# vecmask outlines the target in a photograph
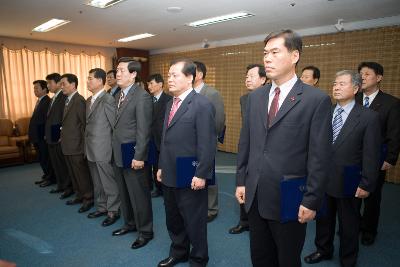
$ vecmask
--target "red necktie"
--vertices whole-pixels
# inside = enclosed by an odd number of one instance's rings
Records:
[[[281,88],[277,87],[275,89],[275,94],[270,107],[268,115],[268,126],[270,127],[271,124],[273,120],[274,120],[279,109],[279,101],[280,89]]]
[[[169,126],[175,114],[178,109],[180,101],[182,100],[177,97],[174,97],[173,101],[173,105],[172,105],[170,113],[168,119],[168,123],[167,125]]]

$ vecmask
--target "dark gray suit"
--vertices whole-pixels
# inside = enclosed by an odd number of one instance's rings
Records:
[[[332,146],[332,151],[331,166],[327,188],[327,215],[317,219],[315,244],[319,253],[326,256],[332,256],[334,248],[333,243],[335,234],[336,214],[338,215],[340,234],[340,260],[342,266],[355,266],[357,259],[359,240],[360,211],[361,199],[354,197],[346,197],[343,192],[344,184],[344,171],[346,166],[362,166],[362,177],[359,187],[369,192],[373,192],[378,178],[379,170],[379,160],[380,144],[381,140],[380,135],[379,120],[378,114],[358,104],[355,104],[344,124],[335,142]]]
[[[221,135],[222,131],[224,130],[225,122],[225,118],[224,105],[223,100],[219,92],[214,88],[206,84],[205,83],[203,87],[199,92],[200,94],[206,96],[213,105],[215,109],[215,117],[216,133],[216,138]],[[216,182],[216,184],[208,187],[208,215],[216,215],[218,212],[218,187]]]
[[[205,266],[208,261],[207,228],[207,188],[200,190],[193,190],[190,188],[176,188],[176,159],[179,157],[196,157],[199,163],[196,169],[195,176],[204,179],[212,179],[216,149],[216,136],[214,116],[215,116],[215,110],[210,102],[204,96],[197,94],[193,89],[182,103],[168,126],[168,119],[172,104],[172,100],[167,105],[161,146],[159,167],[162,169],[162,177],[164,200],[166,213],[167,227],[172,242],[170,250],[170,256],[178,258],[190,256],[190,260],[191,266]]]
[[[112,132],[116,117],[116,105],[114,97],[103,90],[91,106],[92,96],[87,99],[86,104],[86,117],[85,140],[85,153],[93,181],[94,189],[94,196],[97,210],[102,212],[106,211],[115,213],[118,212],[120,205],[119,193],[111,160],[112,158]]]
[[[298,79],[284,101],[270,127],[267,127],[269,94],[271,85],[266,85],[250,93],[248,98],[246,112],[240,136],[237,169],[237,186],[245,186],[245,207],[249,214],[251,248],[253,266],[270,266],[279,262],[279,266],[288,266],[293,267],[301,265],[300,255],[304,242],[306,225],[295,221],[284,224],[280,224],[280,182],[282,178],[289,176],[307,176],[306,192],[302,201],[302,205],[313,210],[319,210],[324,193],[324,185],[329,173],[329,165],[332,136],[331,117],[331,102],[329,96],[318,89],[304,84]],[[283,248],[286,253],[277,255]]]
[[[93,185],[86,159],[84,157],[84,134],[86,123],[86,101],[77,91],[71,98],[67,105],[65,106],[62,123],[61,138],[61,145],[68,169],[68,173],[71,178],[74,190],[76,194],[76,198],[83,201],[85,203],[93,202]]]
[[[121,149],[121,144],[136,142],[134,159],[140,161],[146,161],[148,157],[148,145],[151,133],[152,111],[152,101],[151,97],[144,89],[134,83],[130,88],[124,100],[118,109],[112,137],[113,155],[115,173],[119,189],[121,200],[121,207],[125,222],[125,226],[131,229],[136,228],[141,236],[148,238],[153,237],[153,220],[151,199],[148,181],[148,165],[139,170],[129,169],[123,169]],[[114,98],[120,99],[121,90]]]

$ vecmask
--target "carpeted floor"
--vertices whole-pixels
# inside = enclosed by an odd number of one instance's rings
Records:
[[[89,219],[85,215],[77,212],[79,206],[66,206],[63,201],[58,199],[59,195],[49,194],[50,188],[40,188],[32,183],[42,175],[38,164],[27,165],[4,168],[0,168],[0,258],[16,262],[18,266],[91,266],[95,267],[110,266],[130,266],[141,267],[156,266],[159,261],[168,256],[170,242],[165,224],[165,215],[162,198],[153,199],[154,225],[155,238],[145,247],[138,250],[130,250],[130,245],[136,238],[136,233],[130,233],[121,237],[111,237],[111,232],[123,224],[122,219],[112,226],[104,227],[100,225],[103,218]],[[224,267],[236,266],[241,267],[251,266],[249,247],[248,233],[237,235],[229,235],[227,230],[238,222],[239,208],[234,198],[235,180],[235,154],[218,153],[217,162],[217,178],[219,182],[219,192],[220,212],[216,220],[208,224],[209,266]],[[400,185],[386,184],[384,188],[383,207],[380,231],[376,243],[370,247],[360,246],[359,267],[389,267],[400,266]],[[314,251],[313,241],[315,229],[315,222],[308,224],[306,243],[303,252],[304,256]],[[326,267],[339,266],[337,247],[336,249],[333,260],[320,263],[314,266]],[[188,264],[180,264],[179,266],[188,266]]]

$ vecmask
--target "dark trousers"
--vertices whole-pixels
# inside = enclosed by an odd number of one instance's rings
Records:
[[[90,174],[87,162],[82,153],[77,155],[65,155],[66,163],[70,177],[71,177],[73,188],[76,194],[76,198],[81,200],[85,203],[86,202],[93,202],[93,183]]]
[[[355,266],[356,264],[359,248],[359,241],[358,237],[359,233],[360,217],[360,211],[361,199],[355,198],[336,198],[329,196],[326,197],[327,208],[327,212],[325,216],[317,219],[316,222],[316,231],[315,244],[319,253],[330,257],[334,251],[334,243],[336,219],[336,213],[338,217],[340,238],[339,254],[341,265],[344,267]]]
[[[124,227],[131,229],[137,228],[138,234],[146,238],[153,238],[153,218],[151,198],[148,182],[148,166],[146,166],[140,170],[135,170],[130,168],[126,169],[116,166],[114,162],[114,171],[120,195],[121,203],[121,209],[125,224]]]
[[[385,181],[386,171],[380,171],[375,191],[371,193],[368,198],[364,199],[364,209],[361,221],[361,231],[369,233],[375,236],[377,232],[379,222],[382,193],[383,186]]]
[[[64,190],[64,191],[71,190],[72,192],[72,188],[71,179],[69,175],[64,156],[62,152],[61,146],[58,142],[58,144],[48,144],[48,148],[51,164],[53,168],[56,177],[57,183],[57,189]]]
[[[169,255],[178,258],[186,257],[189,256],[190,264],[192,266],[206,266],[208,261],[207,225],[207,220],[208,200],[207,189],[197,190],[193,190],[189,188],[182,189],[163,186],[164,201],[165,207],[167,228],[172,242],[170,248]],[[190,245],[193,248],[190,250]]]
[[[248,214],[249,221],[251,258],[253,267],[301,267],[301,254],[304,243],[306,231],[306,224],[301,224],[296,221],[285,223],[281,223],[278,221],[271,220],[261,217],[258,208],[258,200],[257,193]]]
[[[157,152],[156,157],[156,163],[152,165],[149,166],[149,174],[150,172],[149,179],[149,184],[150,190],[151,192],[154,188],[160,192],[162,191],[162,183],[158,182],[157,177],[158,166],[159,152]]]
[[[37,152],[39,162],[41,167],[44,174],[43,178],[50,181],[54,183],[56,183],[56,178],[50,161],[48,147],[47,143],[43,140],[33,144]]]
[[[248,215],[246,211],[245,212],[245,208],[244,204],[240,204],[240,220],[239,224],[242,226],[248,226],[249,224],[248,219]]]

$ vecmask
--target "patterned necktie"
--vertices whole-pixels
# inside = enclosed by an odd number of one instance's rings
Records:
[[[65,113],[68,108],[68,104],[70,100],[69,100],[68,96],[65,101],[64,112]]]
[[[125,98],[125,95],[123,91],[121,89],[121,92],[118,104],[118,109],[119,109],[123,102]]]
[[[364,107],[367,107],[368,108],[370,104],[369,102],[369,98],[367,95],[364,100]]]
[[[337,108],[336,114],[333,121],[332,125],[333,133],[333,139],[332,143],[334,143],[336,140],[338,136],[343,125],[343,122],[341,114],[344,110],[343,108],[339,108],[338,110]]]
[[[168,123],[167,125],[169,126],[177,110],[178,110],[179,104],[181,100],[180,98],[176,97],[174,97],[173,101],[173,105],[172,105],[170,113],[168,119]]]
[[[273,100],[272,100],[268,115],[268,126],[270,127],[271,124],[273,120],[274,120],[279,109],[279,101],[280,89],[281,88],[277,87],[275,89],[275,94]]]
[[[153,99],[153,103],[156,103],[158,101],[157,97],[154,96]]]

